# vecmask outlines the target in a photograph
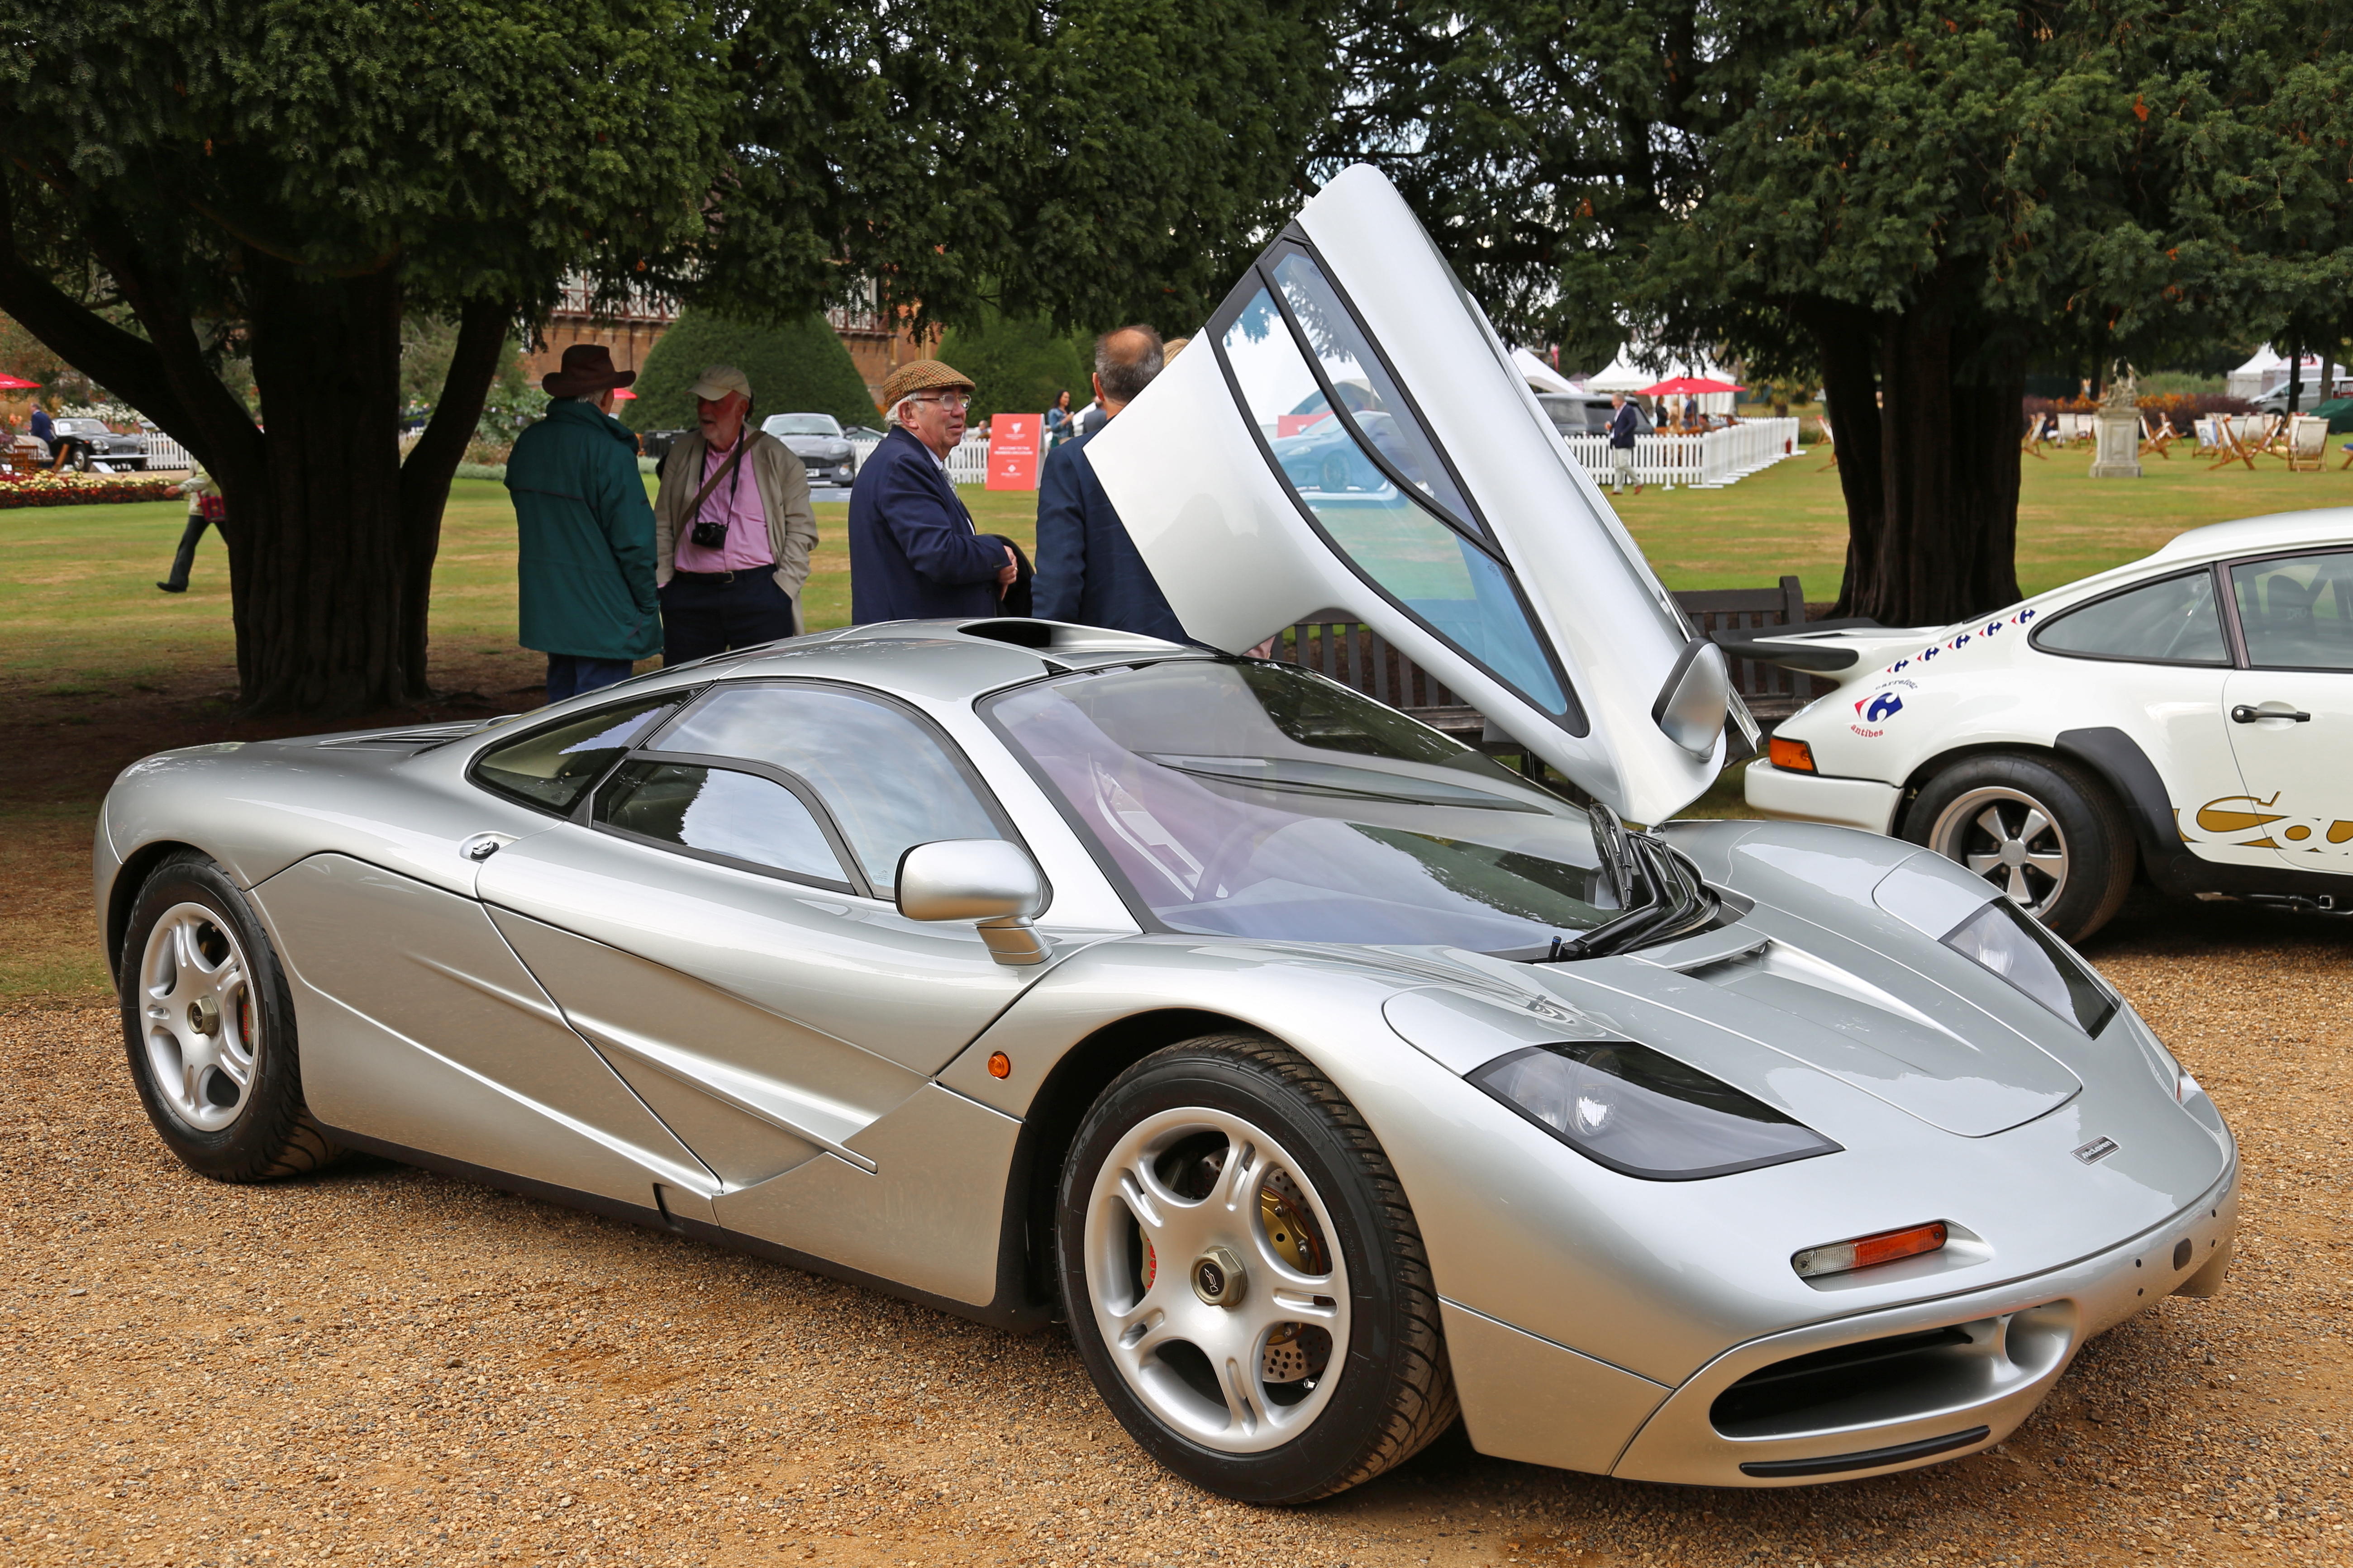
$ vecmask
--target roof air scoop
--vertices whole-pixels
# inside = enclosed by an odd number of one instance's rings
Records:
[[[1661,731],[1677,745],[1696,757],[1710,758],[1727,721],[1731,690],[1729,672],[1723,650],[1709,639],[1692,640],[1673,667],[1652,705],[1651,715]]]

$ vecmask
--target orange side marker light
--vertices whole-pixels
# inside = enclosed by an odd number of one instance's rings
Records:
[[[1768,760],[1773,767],[1785,771],[1811,773],[1817,771],[1809,742],[1775,736],[1768,741]]]
[[[1842,1273],[1936,1251],[1946,1247],[1948,1226],[1943,1222],[1933,1222],[1801,1250],[1791,1257],[1792,1267],[1800,1277],[1812,1278]]]
[[[987,1062],[987,1070],[991,1077],[1000,1079],[1008,1078],[1012,1069],[1009,1058],[1003,1051],[991,1054]]]

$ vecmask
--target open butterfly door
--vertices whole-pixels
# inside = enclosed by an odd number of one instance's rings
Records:
[[[1244,276],[1191,348],[1088,444],[1087,456],[1187,631],[1211,646],[1240,653],[1292,624],[1333,610],[1367,625],[1526,747],[1630,821],[1658,823],[1704,792],[1721,768],[1730,683],[1721,650],[1694,634],[1511,364],[1508,353],[1385,175],[1359,165],[1334,179]]]

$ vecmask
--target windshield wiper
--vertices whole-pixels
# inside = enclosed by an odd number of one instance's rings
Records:
[[[1641,906],[1574,938],[1556,938],[1546,957],[1534,962],[1562,962],[1621,952],[1689,932],[1715,917],[1719,905],[1694,867],[1672,847],[1649,835],[1626,836],[1620,830],[1617,845],[1628,866],[1638,865],[1651,895]]]
[[[1627,842],[1628,837],[1614,812],[1598,802],[1588,806],[1593,836],[1600,862],[1610,880],[1613,893],[1620,909],[1633,911],[1632,891],[1638,872]],[[1607,924],[1596,931],[1609,929]]]

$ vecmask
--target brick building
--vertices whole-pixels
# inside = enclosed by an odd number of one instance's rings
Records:
[[[635,370],[676,318],[675,303],[656,294],[633,295],[623,307],[594,310],[586,285],[573,280],[565,285],[543,331],[542,345],[526,357],[533,379],[557,368],[565,349],[575,343],[601,343],[607,348],[617,369]],[[926,355],[938,342],[936,330],[920,339],[912,331],[899,329],[875,304],[871,282],[863,303],[828,310],[828,319],[849,353],[871,396],[879,399],[882,384],[899,364]]]

